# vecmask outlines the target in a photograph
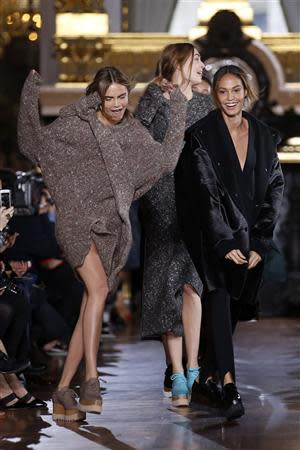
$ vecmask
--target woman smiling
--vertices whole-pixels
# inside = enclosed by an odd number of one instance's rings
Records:
[[[208,334],[207,344],[204,352],[201,366],[203,383],[210,383],[217,370],[223,387],[223,397],[226,417],[231,420],[244,414],[244,408],[236,384],[232,334],[242,311],[247,305],[255,306],[257,294],[262,274],[264,257],[270,247],[274,228],[279,214],[283,191],[283,177],[276,150],[279,139],[279,134],[243,110],[246,103],[251,102],[256,98],[245,73],[237,65],[223,66],[214,76],[213,85],[213,93],[217,109],[189,129],[186,135],[186,145],[176,169],[176,186],[177,210],[184,239],[196,267],[204,283],[205,292],[203,304],[205,328]]]

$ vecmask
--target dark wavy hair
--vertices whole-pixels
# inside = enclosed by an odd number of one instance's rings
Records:
[[[87,86],[86,91],[86,95],[89,95],[97,91],[102,101],[103,101],[107,90],[111,84],[116,83],[122,85],[126,87],[129,94],[134,85],[133,80],[128,77],[122,72],[117,68],[113,66],[106,66],[97,71],[92,82]]]
[[[216,106],[218,107],[217,90],[219,83],[223,77],[227,74],[231,74],[240,79],[245,90],[247,92],[246,99],[248,102],[248,106],[250,106],[258,100],[258,95],[253,87],[249,82],[248,76],[243,69],[236,65],[230,64],[232,65],[226,65],[221,67],[215,74],[213,78],[212,88],[212,92]]]

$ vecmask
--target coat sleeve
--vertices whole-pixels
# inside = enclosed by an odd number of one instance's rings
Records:
[[[138,140],[141,143],[138,154],[138,159],[135,164],[136,181],[135,184],[135,200],[143,195],[164,175],[170,173],[174,170],[183,146],[183,140],[185,129],[186,113],[187,99],[178,89],[171,95],[170,110],[170,123],[164,139],[162,143],[155,141],[147,129],[137,120],[135,122],[136,132]]]
[[[18,119],[18,142],[21,153],[34,162],[38,164],[38,156],[42,141],[42,131],[39,112],[39,98],[41,79],[39,74],[33,70],[28,76],[24,84],[21,95]]]
[[[162,93],[159,87],[152,82],[147,88],[145,92],[142,97],[141,97],[136,111],[135,116],[145,127],[149,129],[155,117],[157,112],[160,107],[165,101]]]
[[[188,168],[184,182],[188,187],[188,193],[189,197],[187,201],[193,204],[193,216],[203,234],[204,239],[208,240],[220,259],[224,258],[229,251],[240,247],[234,236],[231,228],[225,221],[222,212],[216,176],[209,156],[197,139],[191,137],[192,143],[186,143],[193,148],[183,150],[190,154]]]
[[[251,231],[250,249],[255,251],[263,257],[269,248],[272,240],[274,230],[279,214],[283,195],[284,181],[282,170],[277,153],[275,153],[272,165],[271,172],[265,198],[256,221]]]

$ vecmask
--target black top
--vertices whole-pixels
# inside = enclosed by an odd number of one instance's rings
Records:
[[[234,176],[240,197],[240,202],[244,216],[248,223],[250,229],[253,225],[254,213],[255,181],[256,154],[253,129],[250,121],[248,121],[249,132],[247,154],[244,168],[242,169],[232,140],[228,129],[229,137],[232,145],[228,146],[231,162],[233,169],[232,176]]]

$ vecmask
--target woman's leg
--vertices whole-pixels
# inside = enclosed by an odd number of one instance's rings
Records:
[[[14,395],[12,390],[5,378],[4,375],[0,374],[0,404],[5,407],[6,406],[13,406],[18,400]]]
[[[207,300],[210,310],[210,317],[215,350],[216,362],[223,387],[223,403],[225,410],[225,414],[228,420],[236,419],[240,417],[245,413],[240,394],[238,392],[235,383],[235,371],[234,356],[232,334],[231,311],[230,304],[231,300],[228,292],[224,289],[218,289],[211,293]]]
[[[101,261],[94,243],[92,243],[90,250],[84,261],[83,265],[77,270],[80,275],[85,286],[85,290],[81,307],[80,315],[75,328],[70,342],[68,354],[61,379],[58,388],[68,387],[80,363],[83,356],[85,360],[85,380],[98,377],[96,361],[98,350],[101,331],[101,322],[105,303],[108,292],[107,278]]]
[[[87,301],[87,296],[85,291],[84,293],[81,306],[80,314],[69,344],[68,352],[63,371],[58,387],[58,389],[69,386],[74,376],[83,357],[83,316]]]
[[[176,336],[172,333],[168,333],[164,336],[166,336],[167,347],[168,349],[170,360],[172,365],[173,373],[184,373],[184,369],[182,363],[182,348],[183,340],[181,336]]]
[[[223,289],[219,289],[210,293],[207,299],[208,316],[209,326],[211,330],[214,347],[216,362],[217,367],[222,384],[225,384],[234,382],[235,376],[235,372],[234,355],[232,335],[231,313],[230,308],[230,298],[228,293]]]
[[[201,302],[200,298],[191,286],[187,285],[184,285],[183,290],[183,299],[182,318],[184,330],[185,343],[186,347],[187,357],[187,368],[198,368],[198,357],[200,337],[201,322],[202,310]]]
[[[172,385],[172,402],[173,406],[188,406],[189,402],[189,393],[187,385],[187,381],[184,374],[184,369],[182,363],[182,349],[183,341],[182,337],[178,337],[171,333],[166,334],[167,339],[167,343],[171,361],[173,374],[171,375]]]
[[[87,298],[86,305],[83,316],[83,344],[85,364],[85,380],[98,377],[96,361],[97,357],[102,325],[102,320],[106,299],[109,292],[107,278],[106,274],[94,243],[92,243],[91,248],[83,264],[78,270],[79,273],[85,285]]]

